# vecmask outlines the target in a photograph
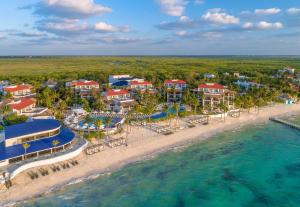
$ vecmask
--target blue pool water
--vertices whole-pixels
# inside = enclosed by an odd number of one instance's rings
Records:
[[[278,124],[269,122],[270,123],[239,129],[221,134],[201,143],[162,154],[151,160],[147,160],[132,164],[114,173],[96,179],[66,187],[64,190],[32,201],[26,204],[22,204],[19,206],[54,207],[81,207],[85,206],[92,207],[180,207],[186,206],[191,207],[300,207],[300,132]]]
[[[154,120],[157,119],[162,119],[167,117],[167,112],[161,112],[154,114],[149,117]],[[168,110],[168,114],[169,113],[173,115],[177,112],[173,109],[175,108],[169,108]],[[179,110],[179,112],[181,112],[185,111],[185,107],[181,106]]]

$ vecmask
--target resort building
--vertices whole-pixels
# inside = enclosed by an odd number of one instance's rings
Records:
[[[278,73],[281,74],[285,73],[294,74],[295,73],[295,69],[291,67],[286,67],[280,70],[278,70]]]
[[[50,80],[46,81],[44,84],[43,82],[43,87],[47,87],[51,89],[55,89],[56,88],[58,83],[56,81],[52,80]]]
[[[224,86],[220,84],[212,83],[207,83],[205,84],[200,84],[197,89],[193,90],[200,102],[203,109],[203,110],[207,109],[212,111],[216,109],[219,109],[219,104],[224,103],[228,108],[229,109],[234,108],[234,100],[235,96],[233,92],[229,90]]]
[[[141,78],[137,78],[127,74],[123,75],[110,75],[109,78],[109,86],[119,88],[129,88],[132,81],[137,81],[142,82],[145,80]]]
[[[211,79],[215,78],[216,76],[214,74],[206,73],[204,74],[204,78]]]
[[[187,86],[186,82],[182,80],[174,79],[172,80],[165,80],[164,82],[164,86],[166,90],[166,98],[167,103],[180,103],[182,99],[182,96],[185,89],[186,91]]]
[[[234,83],[234,84],[241,88],[243,88],[247,90],[249,90],[251,88],[260,88],[264,85],[257,83],[253,82],[249,82],[245,80],[239,80],[235,82]]]
[[[0,93],[2,93],[4,89],[5,86],[6,88],[9,84],[9,81],[5,80],[1,80],[3,81],[0,81]]]
[[[88,99],[92,97],[94,90],[97,94],[99,91],[99,83],[95,81],[91,80],[74,80],[74,81],[66,83],[66,87],[71,88],[77,96]]]
[[[143,81],[139,80],[140,81],[134,80],[136,81],[131,81],[129,85],[129,89],[138,91],[142,91],[149,90],[153,89],[153,86],[151,82],[146,81],[142,80]]]
[[[35,95],[32,91],[33,87],[30,85],[24,84],[20,84],[22,85],[13,85],[7,86],[3,88],[4,92],[4,94],[10,94],[15,98],[32,97],[36,96]]]
[[[20,124],[5,127],[3,131],[0,134],[0,167],[13,163],[19,162],[26,159],[35,158],[43,155],[50,154],[54,152],[60,151],[70,146],[75,136],[73,132],[68,129],[62,127],[59,121],[52,119],[37,119],[32,121]]]
[[[18,100],[14,100],[8,103],[7,105],[9,105],[14,113],[17,113],[17,115],[21,115],[32,116],[39,115],[47,111],[47,108],[43,107],[36,107],[36,100],[32,98],[22,98]]]
[[[136,103],[131,97],[131,95],[129,91],[124,89],[109,89],[108,91],[103,93],[103,96],[107,105],[107,110],[110,110],[116,112],[126,112],[132,108]]]

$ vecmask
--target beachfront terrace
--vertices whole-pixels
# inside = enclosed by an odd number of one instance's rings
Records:
[[[6,127],[3,133],[4,139],[1,139],[0,148],[0,166],[4,166],[12,163],[19,162],[27,158],[37,157],[45,154],[52,153],[53,149],[57,149],[64,148],[70,144],[76,135],[70,130],[66,128],[62,128],[60,124],[57,120],[46,119],[44,120],[33,120],[33,121]]]

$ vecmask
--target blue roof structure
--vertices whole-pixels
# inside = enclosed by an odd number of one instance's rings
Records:
[[[56,147],[62,146],[69,143],[74,139],[75,135],[72,131],[66,128],[62,128],[61,133],[53,137],[41,139],[36,141],[26,142],[31,145],[30,146],[27,150],[27,154],[45,150],[50,149],[54,147],[52,143],[56,139],[59,143]],[[4,147],[6,146],[0,144],[0,161],[1,161],[21,156],[25,154],[25,151],[22,145],[22,144],[15,145],[10,147]]]
[[[112,86],[123,87],[124,86],[128,86],[129,85],[128,81],[124,80],[120,81],[119,81],[112,84]]]
[[[5,139],[10,139],[16,137],[27,135],[40,132],[47,131],[59,128],[61,126],[60,122],[54,119],[35,119],[35,120],[28,122],[27,122],[20,124],[9,126],[5,127]]]

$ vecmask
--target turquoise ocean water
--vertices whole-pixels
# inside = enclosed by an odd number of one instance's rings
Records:
[[[117,207],[182,207],[186,206],[213,207],[300,207],[300,132],[275,123],[270,123],[248,127],[224,133],[204,142],[162,154],[153,159],[133,164],[109,175],[66,187],[63,191],[34,200],[20,206],[62,207],[60,206],[73,207],[81,206],[96,207],[108,206]],[[294,117],[293,121],[300,123],[300,119]]]

